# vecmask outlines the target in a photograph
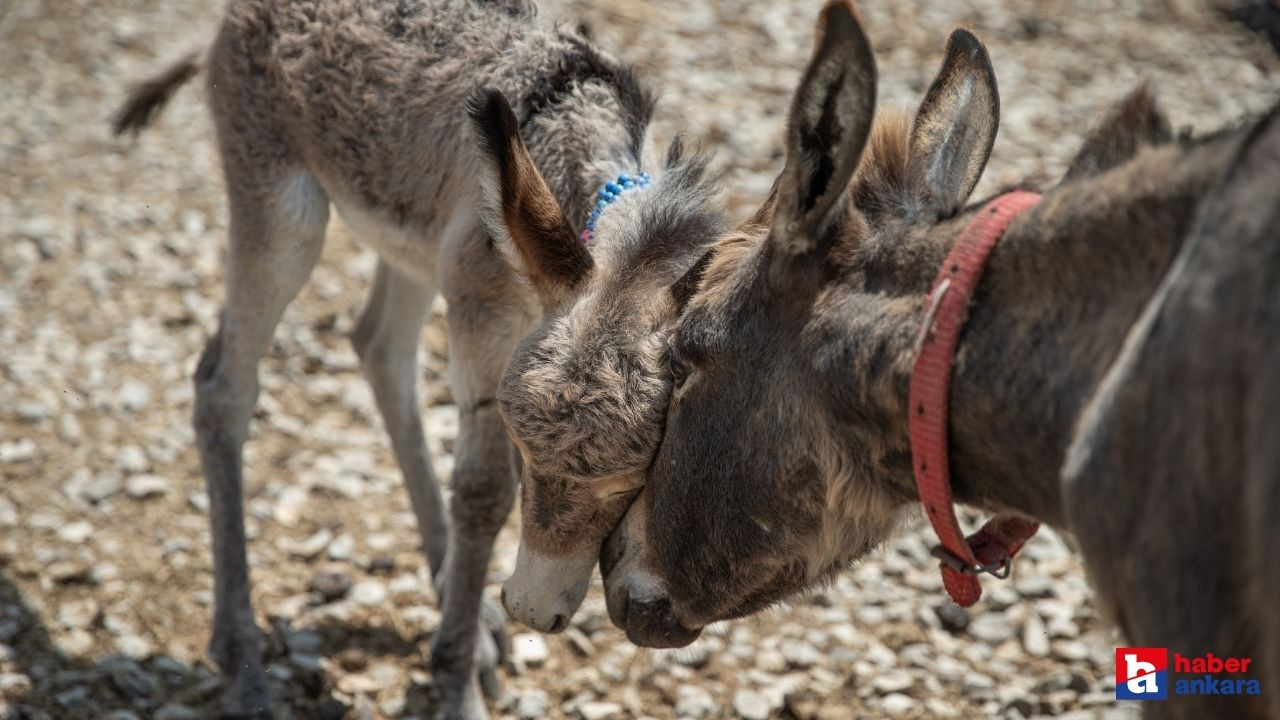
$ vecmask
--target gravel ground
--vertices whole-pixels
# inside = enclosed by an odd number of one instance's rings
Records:
[[[197,0],[0,0],[0,290],[0,718],[192,718],[214,716],[219,680],[205,659],[212,582],[203,490],[192,445],[190,373],[218,312],[225,211],[208,119],[195,87],[182,91],[154,130],[134,143],[112,140],[105,124],[127,81],[206,36],[218,11]],[[713,627],[689,649],[661,652],[637,650],[606,622],[598,582],[572,630],[559,638],[519,634],[498,713],[505,717],[778,717],[1131,717],[1134,707],[1114,707],[1111,680],[1114,637],[1096,617],[1078,561],[1061,539],[1045,532],[1028,547],[1012,581],[987,583],[988,595],[970,614],[946,603],[924,533],[916,529],[842,577],[832,588],[760,617]],[[374,405],[345,337],[374,269],[373,256],[336,226],[312,282],[288,312],[262,370],[263,393],[245,458],[255,600],[284,717],[429,717],[436,705],[424,651],[438,621],[410,513]],[[981,193],[1020,178],[1054,179],[1101,110],[1141,80],[1150,80],[1176,122],[1208,130],[1262,110],[1280,97],[1280,61],[1262,41],[1190,0],[1043,1],[1016,9],[995,0],[863,2],[862,12],[878,54],[884,103],[915,103],[929,83],[950,28],[966,24],[988,43],[1003,93],[1003,126]],[[543,4],[543,16],[587,20],[603,46],[632,61],[663,92],[658,135],[684,131],[720,149],[731,207],[741,217],[764,195],[781,161],[781,126],[791,89],[809,50],[817,2],[570,0]],[[441,378],[446,340],[438,316],[424,333],[427,421],[438,468],[450,469],[456,416]],[[515,515],[491,565],[492,594],[515,562]]]

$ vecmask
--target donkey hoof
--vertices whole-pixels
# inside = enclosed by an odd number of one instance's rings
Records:
[[[238,720],[266,720],[272,717],[272,693],[265,674],[260,667],[247,668],[233,677],[224,694],[222,709],[222,717]]]
[[[501,605],[493,601],[486,595],[482,600],[480,616],[481,635],[488,635],[489,639],[496,651],[496,655],[491,663],[494,668],[507,660],[510,654],[511,648],[511,643],[507,628],[507,622],[508,618],[505,610]],[[481,664],[482,668],[487,666]]]
[[[443,720],[489,720],[489,715],[478,683],[474,675],[468,681],[460,683],[453,683],[443,679],[441,688],[444,699],[445,708],[436,716]]]

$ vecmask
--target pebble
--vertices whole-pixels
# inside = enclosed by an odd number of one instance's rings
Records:
[[[623,709],[621,705],[610,702],[586,702],[579,706],[578,713],[582,720],[608,720],[619,717],[623,713]]]
[[[962,632],[969,626],[971,619],[969,612],[955,603],[948,602],[935,607],[935,612],[943,627],[947,630],[954,633]]]
[[[716,704],[710,693],[702,687],[695,685],[682,685],[678,690],[675,711],[678,716],[697,719],[713,715],[718,709]]]
[[[128,495],[134,499],[141,500],[162,496],[168,493],[170,489],[170,481],[164,477],[148,474],[138,474],[130,477],[125,483],[125,488]]]
[[[180,703],[168,703],[160,708],[156,713],[154,717],[155,720],[198,720],[199,716],[195,710]]]
[[[350,576],[342,572],[322,572],[313,576],[308,584],[308,590],[320,595],[324,602],[329,603],[342,599],[351,591],[353,584]]]
[[[1047,657],[1050,652],[1050,642],[1047,629],[1037,612],[1030,612],[1022,627],[1022,644],[1027,654],[1036,657]]]
[[[81,520],[65,525],[57,531],[58,538],[68,543],[78,545],[84,543],[92,535],[94,530],[93,525],[86,521]]]
[[[1015,625],[1004,613],[992,611],[979,614],[971,623],[968,628],[969,634],[981,641],[990,645],[996,645],[1014,636],[1017,630]]]
[[[876,676],[872,682],[872,687],[879,693],[885,695],[902,692],[912,687],[915,681],[911,674],[905,671],[891,671]]]
[[[881,707],[890,717],[902,717],[914,713],[918,705],[917,701],[913,698],[904,694],[898,693],[893,693],[884,697],[881,701]]]
[[[350,588],[350,598],[359,605],[367,607],[380,606],[386,601],[388,594],[386,586],[383,582],[375,579],[368,579],[357,583]]]
[[[747,720],[767,720],[769,715],[769,707],[765,699],[758,693],[748,689],[739,689],[734,693],[732,704],[737,717]]]
[[[806,669],[818,664],[822,659],[822,654],[812,645],[807,642],[799,641],[785,642],[780,649],[788,665],[797,669]]]
[[[514,661],[527,667],[536,668],[544,664],[550,658],[550,651],[542,635],[531,633],[519,633],[512,638],[512,653]]]
[[[539,720],[547,716],[551,707],[551,701],[547,691],[535,688],[523,691],[520,695],[516,707],[516,715],[521,720]]]

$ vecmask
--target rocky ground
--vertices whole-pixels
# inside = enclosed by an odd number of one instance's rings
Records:
[[[214,716],[219,680],[204,658],[212,587],[203,491],[189,427],[192,369],[218,311],[225,208],[206,114],[195,86],[183,90],[154,130],[134,143],[111,139],[106,122],[127,81],[207,35],[218,9],[197,0],[6,0],[0,3],[0,418],[0,718],[193,718]],[[504,698],[493,707],[502,717],[660,718],[1059,717],[1131,717],[1136,709],[1112,703],[1113,636],[1097,619],[1076,556],[1050,532],[1034,540],[1010,582],[987,582],[988,596],[969,614],[946,603],[923,532],[913,531],[839,579],[831,589],[757,618],[713,627],[692,648],[667,652],[638,651],[607,623],[597,585],[572,630],[561,637],[517,635]],[[345,337],[372,274],[375,259],[336,226],[312,282],[288,313],[262,369],[263,394],[246,457],[254,593],[283,717],[429,717],[436,703],[424,652],[438,620],[407,504],[371,398]],[[1047,0],[1035,3],[907,1],[861,4],[880,61],[883,102],[914,104],[929,83],[949,30],[963,23],[989,44],[1003,94],[1003,125],[982,191],[1019,178],[1052,179],[1060,173],[1090,122],[1135,83],[1150,80],[1176,122],[1207,130],[1263,110],[1280,96],[1280,60],[1264,42],[1192,0]],[[817,2],[568,0],[544,3],[543,16],[588,20],[601,44],[631,61],[663,92],[658,137],[682,130],[719,149],[730,204],[740,218],[764,195],[781,160],[780,128],[792,86],[809,50]],[[430,445],[442,472],[450,468],[456,421],[442,377],[446,340],[438,317],[423,337]],[[491,594],[512,567],[516,539],[514,515],[490,569]]]

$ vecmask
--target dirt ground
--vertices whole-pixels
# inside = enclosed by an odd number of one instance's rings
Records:
[[[192,369],[218,313],[225,212],[220,175],[198,83],[181,91],[154,129],[135,142],[111,139],[106,122],[129,81],[208,35],[220,8],[197,0],[0,0],[0,571],[0,718],[183,718],[215,717],[219,680],[205,658],[212,584],[204,495],[190,429]],[[691,648],[662,652],[636,650],[606,621],[598,581],[569,635],[518,635],[503,699],[492,706],[501,717],[662,718],[1132,717],[1137,709],[1113,703],[1113,636],[1096,617],[1079,564],[1066,543],[1049,533],[1034,541],[1008,583],[988,582],[988,597],[968,614],[946,603],[924,533],[917,528],[846,574],[830,588],[754,619],[715,626]],[[437,706],[425,653],[438,618],[405,495],[371,398],[345,336],[371,279],[375,259],[335,223],[319,269],[286,316],[262,370],[263,395],[246,452],[248,521],[259,623],[271,629],[268,649],[281,717],[431,717]],[[1059,176],[1090,123],[1137,82],[1149,80],[1176,123],[1209,130],[1261,111],[1280,98],[1280,59],[1265,42],[1194,0],[1045,0],[1034,3],[911,0],[860,3],[881,69],[881,103],[914,105],[928,85],[952,27],[966,25],[988,44],[1002,91],[1002,128],[980,193],[1025,177],[1048,183]],[[717,149],[733,214],[742,218],[764,195],[781,161],[781,126],[793,84],[809,51],[818,2],[722,0],[570,0],[542,3],[542,17],[588,21],[601,46],[635,65],[662,94],[656,139],[683,131]],[[438,315],[424,335],[426,420],[437,467],[447,476],[457,420],[442,378],[446,339]],[[514,513],[490,568],[492,594],[515,562]],[[328,582],[353,586],[336,600],[309,590],[324,573]]]

